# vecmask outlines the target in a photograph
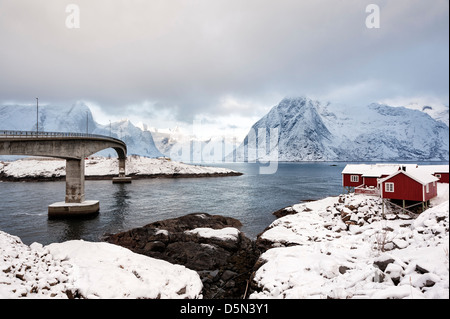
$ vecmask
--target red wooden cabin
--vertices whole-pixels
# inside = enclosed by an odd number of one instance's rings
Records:
[[[363,184],[363,180],[362,176],[365,171],[370,167],[370,165],[364,164],[348,164],[344,169],[342,172],[342,181],[343,187],[357,187]]]
[[[439,178],[439,182],[444,183],[449,183],[449,173],[448,171],[446,172],[437,172],[433,174],[435,177]]]
[[[342,181],[343,187],[348,189],[353,188],[367,188],[365,187],[378,188],[378,179],[386,177],[396,172],[402,165],[398,164],[348,164],[342,172]],[[407,167],[417,167],[417,164],[408,164]]]
[[[438,178],[420,169],[410,170],[405,170],[401,169],[393,174],[380,180],[380,184],[381,198],[404,200],[422,202],[426,202],[432,198],[437,196],[437,186]]]

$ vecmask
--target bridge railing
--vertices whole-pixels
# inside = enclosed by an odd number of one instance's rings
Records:
[[[34,137],[38,138],[47,137],[80,137],[99,138],[123,142],[119,139],[108,136],[96,134],[81,133],[69,132],[48,132],[24,131],[4,130],[0,130],[0,137],[15,138]]]

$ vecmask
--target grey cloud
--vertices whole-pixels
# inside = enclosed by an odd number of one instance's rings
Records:
[[[154,108],[150,111],[171,110],[180,120],[189,121],[198,113],[223,115],[231,111],[220,104],[224,96],[232,96],[238,99],[262,101],[270,95],[324,95],[341,87],[373,82],[378,84],[368,90],[368,98],[388,98],[395,94],[404,95],[420,93],[448,98],[448,0],[377,0],[381,10],[381,29],[365,28],[366,5],[374,1],[349,0],[345,1],[324,0],[298,1],[281,0],[149,1],[80,0],[62,1],[0,0],[0,100],[32,101],[36,95],[49,102],[60,102],[84,99],[94,101],[111,112],[124,112],[126,106],[152,101]],[[70,2],[80,6],[80,29],[66,29],[65,24],[65,8]],[[254,110],[243,108],[235,111],[250,115]]]

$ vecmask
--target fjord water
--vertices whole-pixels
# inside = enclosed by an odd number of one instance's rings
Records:
[[[249,237],[254,238],[268,226],[275,218],[272,213],[277,210],[307,200],[314,200],[342,193],[341,174],[346,163],[314,162],[278,163],[277,173],[267,175],[259,174],[259,163],[221,163],[208,165],[228,168],[245,173],[241,176],[205,178],[165,178],[133,180],[132,184],[114,184],[110,181],[86,181],[86,200],[100,200],[100,212],[97,216],[82,220],[76,219],[54,220],[47,217],[47,205],[64,200],[65,190],[65,182],[0,182],[0,230],[20,237],[25,244],[36,242],[46,245],[50,243],[78,239],[99,242],[104,234],[118,232],[141,226],[160,220],[182,216],[186,214],[201,212],[238,218],[244,226],[240,229]]]

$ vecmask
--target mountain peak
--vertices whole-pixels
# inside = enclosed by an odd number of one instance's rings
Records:
[[[330,103],[324,104],[318,101],[303,97],[286,97],[268,113],[252,126],[252,130],[237,151],[245,155],[245,148],[258,150],[258,154],[263,154],[261,158],[274,151],[279,161],[315,161],[319,160],[332,161],[337,160],[341,161],[428,160],[448,160],[449,141],[448,136],[448,127],[434,119],[424,112],[403,107],[394,107],[378,103],[351,107],[340,104]],[[274,128],[278,129],[278,145],[270,145],[270,150],[258,144],[258,138],[251,138],[261,130],[268,130]],[[268,158],[275,158],[272,153]]]
[[[312,100],[306,96],[302,95],[298,96],[287,96],[283,98],[280,102],[280,104],[283,103],[300,103]]]

